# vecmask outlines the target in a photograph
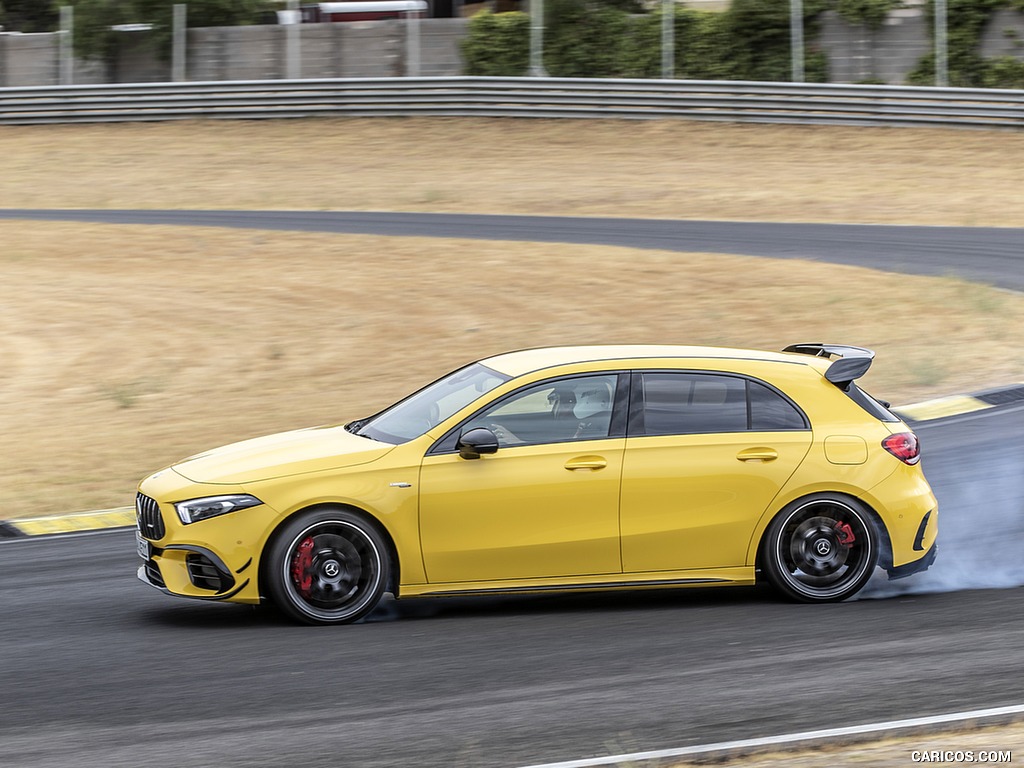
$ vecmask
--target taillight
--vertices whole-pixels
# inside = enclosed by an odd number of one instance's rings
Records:
[[[916,465],[920,460],[920,445],[917,436],[911,432],[904,432],[891,435],[887,437],[882,441],[882,445],[888,452],[908,465]]]

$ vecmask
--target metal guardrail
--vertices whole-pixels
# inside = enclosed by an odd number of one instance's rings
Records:
[[[1024,128],[1024,90],[1010,90],[715,81],[618,80],[543,78],[439,77],[204,82],[0,88],[0,124],[153,121],[208,118],[258,119],[327,116],[461,116],[636,119],[675,118],[716,121],[772,123],[1000,128]]]

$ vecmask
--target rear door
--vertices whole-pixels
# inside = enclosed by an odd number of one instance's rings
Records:
[[[734,375],[683,371],[648,371],[633,373],[629,429],[624,457],[621,497],[622,570],[627,573],[744,566],[753,527],[800,463],[811,445],[811,431],[805,416],[788,398],[764,383]]]

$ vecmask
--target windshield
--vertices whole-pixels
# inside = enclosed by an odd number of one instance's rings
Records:
[[[510,378],[477,362],[446,376],[394,405],[359,426],[354,433],[380,441],[399,444],[418,437]]]

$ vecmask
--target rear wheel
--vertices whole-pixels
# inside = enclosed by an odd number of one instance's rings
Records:
[[[285,525],[270,547],[266,574],[268,592],[276,605],[291,617],[308,624],[337,624],[354,622],[372,611],[383,595],[389,581],[390,568],[387,545],[376,527],[361,515],[349,510],[332,508],[314,510],[301,514]]]
[[[788,597],[805,602],[834,602],[843,600],[857,593],[871,577],[879,558],[878,535],[871,515],[864,506],[855,500],[841,495],[817,494],[789,505],[772,521],[767,530],[764,553],[765,570],[771,584]]]

